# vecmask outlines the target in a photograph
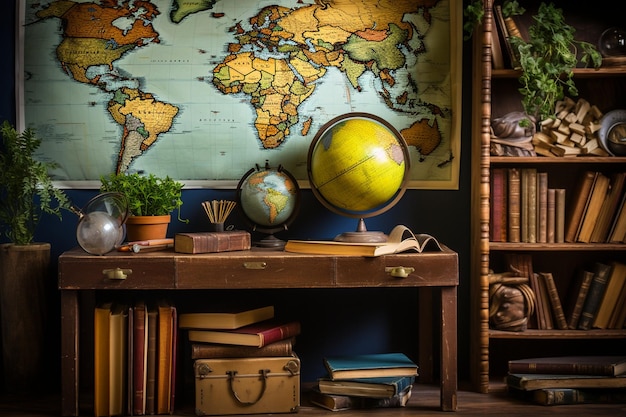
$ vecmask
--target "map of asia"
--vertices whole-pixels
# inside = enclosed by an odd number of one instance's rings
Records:
[[[37,157],[60,164],[53,174],[59,182],[97,181],[112,172],[137,172],[152,173],[194,183],[234,184],[254,166],[283,166],[299,180],[307,180],[307,154],[311,142],[319,128],[334,117],[351,112],[367,112],[382,117],[402,133],[411,151],[411,184],[445,188],[456,187],[459,156],[458,120],[452,47],[450,0],[318,0],[312,1],[182,0],[56,0],[26,0],[23,12],[23,91],[19,105],[23,126],[33,128],[42,141]]]

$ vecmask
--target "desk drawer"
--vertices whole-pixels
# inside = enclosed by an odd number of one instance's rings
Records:
[[[175,288],[175,261],[171,258],[157,258],[121,257],[114,259],[94,256],[87,260],[59,259],[59,289],[168,289]]]
[[[435,257],[427,253],[411,253],[390,255],[371,258],[337,257],[337,285],[341,287],[410,287],[458,285],[458,269],[456,253],[447,252],[447,256],[443,256],[439,251]]]
[[[334,286],[334,263],[332,258],[321,256],[312,257],[264,255],[234,257],[225,255],[219,256],[211,254],[209,263],[204,255],[188,257],[178,257],[177,264],[178,287],[183,289],[188,288],[213,288],[218,289],[241,288],[295,288],[328,287]]]

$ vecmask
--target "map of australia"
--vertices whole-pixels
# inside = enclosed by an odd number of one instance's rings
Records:
[[[241,1],[221,0],[120,1],[116,0],[38,2],[27,0],[24,17],[24,100],[22,104],[26,126],[34,128],[43,141],[39,157],[56,161],[61,167],[54,173],[57,179],[71,181],[95,180],[111,172],[149,172],[185,180],[236,181],[255,164],[282,165],[298,179],[306,179],[306,153],[317,129],[333,117],[350,112],[368,112],[385,118],[401,132],[412,152],[411,180],[452,181],[459,145],[455,142],[450,47],[450,7],[446,0],[394,0]]]

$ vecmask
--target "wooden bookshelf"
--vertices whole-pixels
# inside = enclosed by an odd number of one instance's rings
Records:
[[[565,298],[576,271],[596,261],[607,262],[614,260],[626,262],[626,243],[519,243],[490,241],[490,219],[491,205],[490,174],[493,167],[535,168],[549,173],[550,187],[565,188],[567,197],[574,193],[578,177],[585,170],[608,172],[625,171],[626,157],[605,157],[595,156],[573,157],[517,157],[491,155],[491,120],[513,111],[522,111],[518,79],[521,73],[517,69],[492,69],[492,31],[496,31],[492,0],[484,0],[485,14],[481,26],[473,36],[472,92],[472,140],[471,151],[472,191],[471,208],[473,220],[471,234],[471,320],[470,375],[473,388],[479,392],[490,392],[490,379],[502,377],[494,373],[494,361],[504,361],[531,355],[539,356],[549,350],[556,351],[575,346],[578,354],[623,351],[626,347],[626,329],[556,330],[541,330],[532,328],[518,332],[491,329],[489,323],[489,272],[502,272],[504,257],[510,253],[526,253],[531,255],[535,272],[539,270],[553,273],[561,300]],[[606,66],[599,69],[578,68],[574,70],[574,78],[580,94],[572,100],[583,98],[600,109],[604,113],[617,109],[626,109],[626,66]],[[564,10],[565,21],[577,28],[575,37],[596,44],[600,33],[610,26],[620,26],[617,9],[604,0],[593,8],[560,0],[554,3]],[[522,3],[529,13],[541,3],[534,0]],[[497,351],[490,352],[492,344],[497,344]],[[537,349],[531,353],[523,349]]]

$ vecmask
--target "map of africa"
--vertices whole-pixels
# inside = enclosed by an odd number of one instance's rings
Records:
[[[233,185],[254,165],[281,165],[299,180],[306,180],[307,151],[317,130],[332,117],[351,112],[373,113],[387,120],[402,133],[411,151],[411,185],[434,184],[434,188],[456,188],[459,156],[458,120],[452,53],[450,0],[327,0],[305,1],[189,0],[59,0],[55,1],[27,0],[23,12],[23,100],[19,103],[25,127],[33,128],[42,141],[37,158],[59,163],[53,175],[59,182],[95,181],[112,172],[146,172],[190,182]]]

